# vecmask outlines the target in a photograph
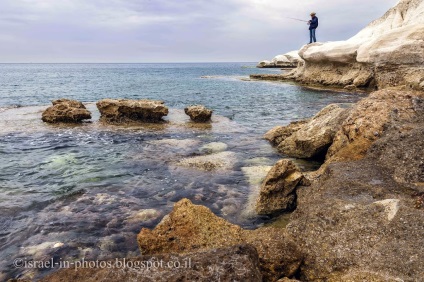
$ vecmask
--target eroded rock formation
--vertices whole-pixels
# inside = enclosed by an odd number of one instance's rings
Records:
[[[255,247],[258,251],[261,271],[265,281],[274,281],[281,277],[292,277],[296,272],[302,261],[303,255],[293,243],[293,239],[286,235],[284,229],[272,228],[262,228],[255,230],[245,230],[238,226],[230,223],[216,216],[207,208],[203,206],[193,205],[188,199],[184,199],[175,204],[173,211],[168,215],[158,224],[154,230],[143,228],[138,235],[137,238],[140,250],[143,254],[180,253],[186,253],[196,251],[200,251],[245,243],[249,244]]]
[[[117,99],[119,100],[111,99],[103,99],[96,103],[97,107],[101,114],[100,120],[112,123],[121,123],[138,121],[143,122],[160,122],[164,116],[168,115],[168,108],[165,106],[163,101],[147,100],[139,100]]]
[[[260,68],[294,68],[298,66],[298,63],[302,61],[302,60],[298,54],[298,51],[292,51],[282,55],[278,55],[271,60],[272,61],[265,60],[258,63],[257,67]]]
[[[202,105],[194,105],[187,107],[184,109],[185,113],[189,116],[192,121],[197,122],[205,122],[210,121],[213,111],[209,109]]]
[[[53,106],[48,107],[42,114],[42,121],[49,123],[61,123],[59,122],[68,123],[79,123],[86,119],[91,119],[91,114],[81,102],[75,100],[63,99],[52,101]]]

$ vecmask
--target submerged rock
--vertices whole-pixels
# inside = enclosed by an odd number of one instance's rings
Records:
[[[192,121],[197,122],[206,122],[210,121],[213,111],[209,109],[202,105],[194,105],[187,107],[184,109],[185,113],[189,116]]]
[[[75,100],[63,99],[52,101],[53,106],[48,107],[42,114],[42,121],[50,123],[61,123],[59,122],[68,123],[79,123],[86,119],[91,119],[91,114],[81,102]]]
[[[97,107],[101,114],[100,119],[107,122],[116,123],[122,123],[134,121],[149,122],[161,122],[163,117],[168,115],[168,108],[165,106],[163,101],[147,100],[139,100],[117,99],[119,100],[111,99],[103,99],[96,103]]]
[[[306,123],[304,123],[289,125],[285,131],[287,132],[294,131],[291,135],[286,138],[280,137],[282,141],[278,144],[278,150],[282,153],[291,157],[304,158],[312,158],[325,154],[332,143],[336,133],[340,128],[342,123],[347,116],[348,110],[342,108],[335,104],[331,104],[323,109]],[[281,128],[278,132],[284,132]],[[299,129],[295,131],[298,127]]]
[[[212,142],[202,146],[199,150],[202,153],[206,154],[217,153],[227,150],[228,146],[228,145],[222,142]]]
[[[201,251],[244,243],[253,245],[258,250],[261,271],[266,281],[272,281],[285,276],[290,277],[294,275],[301,264],[303,256],[290,237],[285,233],[284,229],[272,228],[262,228],[255,230],[245,230],[238,226],[230,223],[223,219],[216,216],[207,208],[203,206],[193,205],[188,199],[184,199],[175,204],[173,211],[168,215],[158,224],[154,230],[143,228],[138,235],[137,238],[140,250],[143,254],[184,253],[196,251]]]
[[[161,281],[165,282],[188,281],[242,281],[253,282],[262,281],[262,276],[259,267],[259,263],[258,254],[255,248],[246,244],[232,246],[223,248],[216,248],[206,251],[181,255],[182,254],[175,254],[145,255],[138,258],[120,259],[108,261],[99,261],[97,265],[102,266],[112,265],[109,267],[82,267],[78,269],[64,269],[48,276],[40,281],[52,282],[67,281],[85,281],[89,282],[100,281],[106,282],[125,281],[139,281],[152,282]]]
[[[261,187],[258,199],[257,200],[255,209],[258,214],[273,214],[284,211],[293,210],[296,205],[296,188],[300,181],[302,180],[303,176],[298,167],[290,160],[283,159],[277,162],[268,173]]]
[[[222,152],[208,155],[191,157],[180,160],[177,164],[186,167],[194,168],[202,170],[209,171],[228,170],[232,168],[236,162],[236,155],[234,152],[230,152],[224,151],[226,152]]]

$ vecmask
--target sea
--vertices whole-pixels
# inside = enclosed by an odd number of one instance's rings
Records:
[[[253,210],[254,202],[252,196],[258,190],[265,171],[283,156],[263,138],[264,133],[274,127],[312,116],[328,104],[337,103],[346,106],[363,98],[361,94],[312,89],[288,83],[249,80],[249,75],[259,73],[280,73],[279,69],[255,69],[256,63],[164,63],[160,64],[0,64],[0,280],[15,278],[36,279],[54,271],[59,267],[33,268],[23,263],[33,261],[55,261],[101,260],[139,256],[136,237],[141,228],[154,228],[180,199],[188,198],[195,204],[205,205],[217,215],[250,230],[272,221],[270,217],[256,215]],[[105,98],[146,99],[162,100],[169,109],[169,115],[162,124],[110,125],[100,123],[95,102]],[[76,99],[84,103],[93,115],[92,121],[78,125],[52,125],[41,122],[41,114],[54,100],[60,98]],[[226,165],[214,171],[207,171],[181,165],[182,160],[225,151]],[[202,104],[214,111],[211,123],[200,125],[192,123],[184,113],[184,108],[194,104]],[[316,169],[320,164],[314,161],[294,160],[305,171]]]

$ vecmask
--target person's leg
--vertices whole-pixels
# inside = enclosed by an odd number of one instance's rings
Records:
[[[313,41],[313,29],[308,30],[310,31],[310,42],[308,43],[312,43]]]
[[[312,34],[313,42],[316,42],[316,29],[312,29],[311,32],[312,30]]]

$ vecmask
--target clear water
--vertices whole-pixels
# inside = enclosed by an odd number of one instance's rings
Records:
[[[69,260],[82,259],[104,259],[138,255],[136,235],[142,227],[153,228],[179,199],[188,198],[195,203],[208,206],[218,215],[246,228],[253,228],[267,221],[267,217],[258,217],[249,213],[249,196],[257,184],[252,184],[244,172],[243,167],[271,165],[281,157],[261,136],[274,126],[311,116],[329,103],[350,103],[358,100],[360,95],[312,90],[289,84],[254,81],[247,81],[250,73],[274,73],[280,70],[255,69],[253,63],[208,63],[201,64],[0,64],[0,280],[15,277],[38,277],[49,271],[13,268],[14,258]],[[162,99],[171,110],[166,125],[110,126],[99,124],[94,102],[103,98]],[[49,125],[40,122],[41,113],[51,101],[59,98],[76,99],[86,103],[93,114],[93,122],[77,126]],[[221,142],[226,144],[234,159],[230,169],[210,172],[178,166],[180,159],[204,154],[199,148],[211,142]],[[183,107],[191,104],[202,104],[214,110],[213,122],[208,126],[194,126],[182,112]],[[298,161],[304,170],[313,169],[316,164]]]

